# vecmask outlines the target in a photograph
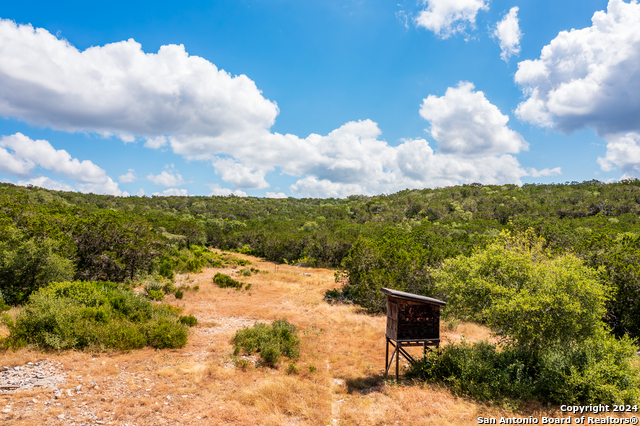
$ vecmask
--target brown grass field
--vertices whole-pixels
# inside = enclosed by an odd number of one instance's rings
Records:
[[[220,271],[231,275],[232,270],[208,269],[199,274],[182,275],[177,278],[177,285],[200,285],[199,292],[187,291],[181,301],[168,297],[167,302],[184,307],[184,314],[194,314],[200,323],[193,328],[187,346],[178,350],[143,349],[127,353],[118,352],[98,353],[70,351],[58,353],[45,353],[28,349],[0,352],[0,366],[12,367],[45,360],[61,364],[58,371],[66,377],[57,398],[51,387],[0,392],[0,424],[7,425],[428,425],[477,425],[477,417],[523,417],[562,416],[557,409],[529,403],[516,414],[508,409],[459,397],[440,387],[383,377],[385,317],[362,314],[354,306],[330,305],[322,300],[325,290],[335,287],[333,271],[280,265],[277,274],[272,263],[248,256],[240,256],[251,260],[256,268],[270,272],[237,279],[253,284],[249,292],[218,288],[212,282],[212,276]],[[282,317],[299,326],[302,341],[301,356],[296,362],[298,374],[287,374],[288,359],[275,369],[252,365],[244,370],[233,365],[230,339],[238,328],[259,321],[271,321]],[[463,334],[472,341],[489,337],[488,330],[473,324],[460,324],[454,331],[442,329],[443,340],[459,340]]]

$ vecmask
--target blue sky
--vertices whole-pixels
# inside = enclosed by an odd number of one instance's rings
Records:
[[[488,1],[484,0],[360,1],[231,0],[227,1],[156,2],[3,2],[0,12],[0,180],[51,188],[120,195],[160,194],[339,197],[476,182],[488,184],[609,180],[640,176],[640,7],[635,1]]]

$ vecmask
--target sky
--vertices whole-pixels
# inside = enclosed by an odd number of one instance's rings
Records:
[[[374,195],[416,188],[433,188],[467,183],[514,184],[599,180],[605,182],[640,176],[640,4],[635,0],[410,0],[219,0],[181,2],[169,1],[23,1],[0,3],[0,181],[51,189],[123,196],[181,195],[283,197],[344,197],[354,194]]]

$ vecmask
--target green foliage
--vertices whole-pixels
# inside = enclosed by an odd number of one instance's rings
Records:
[[[561,404],[606,404],[636,401],[639,396],[640,373],[634,364],[635,348],[630,338],[616,340],[607,330],[603,321],[610,289],[601,282],[597,271],[588,267],[573,254],[555,255],[544,247],[545,241],[530,230],[512,235],[505,231],[492,243],[468,257],[462,256],[445,260],[440,270],[433,274],[438,289],[448,300],[446,311],[450,317],[482,322],[490,326],[507,343],[500,348],[486,343],[447,345],[437,354],[431,353],[427,359],[411,367],[410,376],[445,382],[455,392],[481,399],[497,401],[512,398],[523,400],[534,399]]]
[[[239,276],[251,276],[252,272],[252,268],[243,268],[237,272]]]
[[[522,234],[511,235],[504,231],[498,240],[468,257],[462,256],[446,260],[441,269],[433,274],[440,292],[447,300],[446,312],[459,318],[487,324],[500,336],[522,346],[540,347],[581,341],[599,332],[603,326],[602,319],[606,312],[604,303],[608,298],[610,290],[600,282],[597,271],[584,265],[580,259],[570,254],[553,257],[543,249],[544,239],[535,236],[531,230]]]
[[[251,265],[251,262],[248,260],[229,255],[228,255],[224,257],[224,261],[227,263],[225,264],[232,267],[239,266],[246,266]]]
[[[298,374],[299,372],[299,368],[293,363],[289,363],[287,367],[287,374],[291,375]]]
[[[160,290],[148,290],[147,293],[147,297],[152,300],[158,301],[163,300],[165,296],[163,292]]]
[[[184,293],[182,289],[180,289],[176,291],[174,295],[176,299],[183,299],[184,295]]]
[[[627,339],[619,341],[611,336],[604,335],[586,340],[580,345],[548,347],[538,353],[511,346],[500,348],[486,342],[453,344],[446,345],[441,350],[428,352],[425,361],[421,360],[411,366],[407,374],[411,378],[444,383],[456,394],[467,395],[477,399],[492,401],[527,400],[536,399],[543,402],[575,405],[636,403],[639,396],[640,372],[631,363],[635,350],[631,341]]]
[[[597,233],[581,243],[579,248],[588,265],[600,268],[606,281],[614,288],[614,295],[608,304],[608,310],[607,321],[616,335],[621,336],[626,334],[636,338],[640,338],[640,235],[629,233],[622,233],[614,236]]]
[[[234,288],[238,290],[242,288],[243,284],[235,280],[229,276],[221,273],[216,273],[213,278],[213,282],[222,288]]]
[[[129,350],[149,345],[157,348],[185,346],[187,334],[186,327],[178,322],[177,314],[171,309],[163,306],[155,306],[148,301],[136,295],[130,290],[110,282],[95,282],[77,281],[75,282],[60,282],[38,290],[31,295],[28,301],[17,314],[15,319],[6,316],[4,320],[10,331],[10,335],[5,341],[5,346],[16,347],[28,344],[44,349],[53,349],[57,350],[90,348],[96,350],[111,348]]]
[[[450,344],[445,346],[437,351],[429,351],[424,361],[420,360],[415,364],[411,365],[407,377],[431,381],[440,381],[446,384],[454,393],[471,396],[478,399],[498,401],[505,398],[524,399],[532,399],[535,394],[535,383],[532,365],[536,362],[531,360],[528,353],[521,353],[514,349],[498,351],[495,345],[484,342],[477,343],[472,345],[463,341],[461,344]]]
[[[627,337],[616,339],[607,333],[588,339],[581,344],[550,349],[542,352],[539,360],[538,391],[541,400],[547,400],[560,404],[636,404],[640,395],[640,375],[636,359],[636,348],[634,342]]]
[[[502,230],[521,231],[531,228],[545,239],[545,248],[555,254],[571,252],[595,268],[602,267],[604,279],[615,291],[607,306],[607,320],[617,335],[639,336],[640,325],[638,253],[631,240],[637,239],[640,222],[640,180],[631,179],[608,184],[596,181],[535,185],[482,185],[477,183],[436,189],[408,190],[389,195],[371,196],[354,195],[343,199],[263,199],[252,197],[120,197],[57,191],[0,183],[0,275],[0,290],[7,288],[4,300],[11,304],[22,303],[37,286],[73,278],[111,280],[117,282],[132,280],[137,274],[158,274],[171,279],[176,272],[196,272],[207,266],[247,266],[246,261],[223,255],[210,255],[204,245],[256,255],[275,262],[303,262],[313,266],[338,267],[345,261],[339,280],[342,285],[353,282],[353,292],[343,288],[346,300],[364,303],[367,310],[380,311],[380,301],[373,298],[380,284],[428,294],[433,284],[428,268],[437,268],[443,260],[481,248]],[[424,255],[414,264],[405,264],[402,253],[397,255],[398,266],[385,261],[395,238],[384,234],[388,228],[406,235],[397,242],[408,241],[407,252]],[[413,286],[411,276],[421,277]],[[49,274],[53,270],[60,272],[56,278]],[[35,288],[31,276],[37,276]]]
[[[179,322],[186,325],[190,327],[197,325],[198,321],[196,317],[192,315],[187,315],[189,316],[180,316],[179,318]]]
[[[147,324],[144,327],[148,342],[149,345],[157,349],[174,348],[181,348],[185,346],[187,342],[187,334],[186,327],[181,324],[164,317],[160,317]]]
[[[430,296],[434,294],[434,283],[431,277],[431,266],[437,264],[444,258],[459,251],[451,252],[446,247],[452,241],[446,240],[424,228],[418,228],[413,232],[388,227],[381,235],[374,237],[362,237],[357,240],[347,256],[343,260],[341,268],[336,274],[336,282],[345,283],[341,290],[331,290],[324,295],[327,300],[340,301],[351,301],[360,305],[370,312],[383,312],[386,308],[386,297],[379,290],[384,287]]]
[[[77,222],[73,231],[77,248],[77,278],[88,280],[108,280],[121,282],[126,278],[133,278],[137,271],[146,270],[151,266],[153,258],[159,253],[161,241],[159,237],[150,225],[144,221],[130,216],[125,217],[121,214],[107,210],[91,214]]]
[[[173,293],[177,290],[173,282],[169,281],[162,286],[162,291],[166,294]]]
[[[297,335],[297,328],[285,319],[278,319],[269,325],[261,323],[257,323],[251,328],[246,327],[238,331],[232,339],[232,343],[234,347],[234,354],[237,355],[242,351],[248,354],[258,352],[263,363],[270,366],[274,366],[280,361],[281,355],[294,360],[299,357],[300,338]]]
[[[74,274],[74,267],[72,262],[58,254],[59,244],[48,238],[43,239],[35,237],[28,238],[24,233],[14,227],[10,226],[4,229],[0,229],[0,288],[5,302],[14,305],[24,302],[32,292],[55,281],[62,281],[71,279]]]

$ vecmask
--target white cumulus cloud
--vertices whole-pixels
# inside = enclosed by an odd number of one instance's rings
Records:
[[[162,45],[157,53],[144,53],[140,44],[132,39],[102,46],[95,46],[82,51],[41,28],[34,28],[30,25],[20,25],[8,20],[0,20],[0,115],[16,117],[29,123],[67,131],[89,131],[107,135],[116,135],[126,142],[134,141],[134,136],[146,137],[148,146],[162,146],[162,135],[202,135],[217,136],[241,133],[249,130],[270,128],[279,112],[276,104],[264,98],[253,81],[243,75],[233,76],[203,58],[188,55],[182,45]]]
[[[174,188],[170,188],[165,190],[161,193],[159,192],[155,192],[151,195],[160,196],[187,196],[189,192],[185,189]]]
[[[267,171],[241,164],[230,158],[216,158],[213,162],[216,171],[224,181],[231,183],[236,187],[255,189],[259,189],[269,187],[269,185],[264,178]]]
[[[507,127],[509,117],[501,113],[497,107],[489,102],[482,91],[474,91],[474,85],[469,82],[460,82],[456,88],[448,88],[444,96],[438,97],[431,95],[423,102],[420,111],[420,115],[431,123],[430,135],[438,142],[439,152],[443,154],[474,155],[481,155],[507,153],[517,153],[523,149],[528,149],[528,145],[521,135]]]
[[[137,176],[134,169],[129,169],[127,173],[123,175],[119,176],[119,182],[122,183],[129,183],[134,182],[137,178]]]
[[[151,173],[147,176],[147,179],[157,185],[166,186],[166,187],[183,185],[185,183],[181,175],[175,170],[171,169],[172,170],[165,170],[156,176]]]
[[[498,39],[501,50],[501,58],[506,62],[511,56],[520,54],[520,42],[522,35],[519,25],[518,13],[519,9],[517,6],[510,8],[510,10],[496,26],[493,32],[493,36]]]
[[[481,10],[488,10],[488,0],[423,0],[426,8],[419,13],[415,20],[415,24],[434,32],[438,36],[444,39],[449,37],[457,33],[463,32],[468,28],[474,28],[477,13]]]
[[[225,196],[234,195],[240,197],[245,197],[248,195],[244,191],[238,190],[233,191],[230,189],[221,187],[219,184],[208,184],[211,191],[210,196]]]
[[[640,157],[633,155],[636,138],[634,134],[640,133],[640,4],[635,0],[628,3],[621,0],[610,0],[606,11],[598,11],[593,15],[591,27],[561,32],[543,49],[539,59],[522,61],[518,65],[515,81],[522,87],[527,99],[517,107],[516,113],[521,119],[538,125],[557,129],[567,133],[584,128],[591,128],[608,142],[606,156],[599,161],[604,170],[611,170],[614,165],[624,171],[629,172],[637,169],[640,165]],[[627,152],[631,157],[624,157],[621,152]]]
[[[547,168],[540,170],[539,171],[534,168],[531,168],[527,169],[528,173],[529,176],[534,177],[544,177],[561,175],[562,174],[561,167],[556,167],[551,169]]]
[[[35,177],[28,180],[22,180],[18,181],[18,185],[25,186],[32,185],[51,190],[62,191],[74,191],[74,188],[67,184],[63,182],[52,180],[51,178],[44,176],[38,176],[40,177]]]
[[[592,26],[581,29],[561,32],[543,49],[539,59],[521,61],[514,80],[522,86],[528,99],[519,105],[516,112],[521,119],[545,126],[553,126],[567,132],[586,127],[594,128],[600,135],[640,129],[640,30],[640,5],[636,2],[626,3],[620,0],[610,0],[607,11],[596,12],[592,19]]]
[[[607,143],[607,151],[605,156],[597,159],[603,171],[610,171],[616,168],[624,173],[623,177],[640,176],[640,134],[635,132],[609,135],[606,137]]]
[[[287,198],[286,194],[282,192],[266,192],[265,197],[268,198],[280,199]]]
[[[22,177],[32,177],[33,173],[38,167],[61,175],[75,181],[78,189],[84,192],[91,192],[101,194],[123,195],[122,191],[118,188],[118,184],[109,177],[104,170],[89,160],[81,161],[73,157],[65,150],[56,150],[47,140],[33,140],[21,133],[0,137],[0,171]]]

